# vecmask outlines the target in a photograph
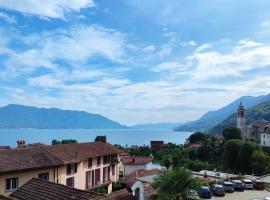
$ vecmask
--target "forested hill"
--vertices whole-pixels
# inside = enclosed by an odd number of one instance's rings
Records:
[[[236,112],[237,107],[238,107],[241,100],[242,100],[246,108],[251,108],[262,103],[267,101],[270,100],[270,94],[266,95],[264,95],[256,97],[252,96],[244,96],[234,101],[226,106],[221,108],[221,109],[215,111],[211,111],[202,116],[201,118],[195,121],[187,123],[176,128],[176,130],[181,131],[208,131],[212,129],[220,123]]]
[[[103,116],[98,114],[94,114],[82,111],[63,110],[55,108],[39,108],[30,106],[16,105],[13,104],[0,108],[0,128],[23,128],[58,129],[103,129],[107,128],[112,129],[116,129],[127,128],[116,121],[113,121]]]
[[[251,123],[257,120],[264,119],[270,121],[270,100],[266,101],[268,102],[265,102],[253,107],[254,108],[247,109],[246,114],[246,118],[247,124]],[[227,127],[234,126],[236,126],[236,114],[233,114],[209,131],[210,134],[218,134],[222,133],[223,129]]]

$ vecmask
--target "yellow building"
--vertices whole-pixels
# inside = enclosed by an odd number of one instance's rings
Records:
[[[119,180],[119,156],[120,150],[112,145],[106,143],[96,142],[90,142],[92,143],[65,144],[50,146],[40,145],[29,146],[25,145],[19,148],[0,150],[0,195],[4,195],[7,196],[34,177],[80,189],[87,190],[102,186],[106,186],[109,194],[112,189],[112,182]]]

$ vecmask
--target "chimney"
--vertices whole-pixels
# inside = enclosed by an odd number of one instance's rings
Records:
[[[20,138],[17,142],[17,148],[21,148],[25,146],[26,143],[25,140],[21,139]]]
[[[135,157],[132,157],[132,162],[135,163]]]

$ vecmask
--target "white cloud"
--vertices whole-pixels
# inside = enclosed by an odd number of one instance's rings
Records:
[[[190,41],[184,42],[180,42],[180,46],[186,47],[187,46],[195,46],[198,44],[194,41],[192,40]]]
[[[149,45],[145,47],[141,50],[146,53],[147,53],[155,51],[156,49],[154,45]]]
[[[152,66],[152,71],[155,72],[170,71],[175,71],[182,72],[180,71],[184,72],[186,70],[186,66],[183,65],[177,62],[163,62],[165,63],[161,63],[153,67]]]
[[[126,43],[124,34],[111,29],[107,29],[103,27],[95,25],[89,26],[82,25],[80,26],[75,26],[69,29],[63,30],[58,30],[49,32],[45,32],[38,35],[36,34],[25,36],[9,34],[11,35],[0,34],[3,36],[3,45],[0,41],[0,53],[5,55],[5,56],[2,62],[6,69],[1,71],[0,77],[16,77],[22,74],[32,72],[40,68],[45,68],[55,70],[58,68],[57,60],[61,60],[73,66],[81,66],[87,63],[88,60],[98,55],[114,63],[119,63],[124,62],[125,50]],[[9,46],[13,39],[19,41],[23,44],[26,44],[28,48],[18,51],[12,49]],[[87,76],[90,74],[78,74],[78,76]]]
[[[78,12],[82,9],[85,8],[94,7],[95,5],[93,1],[94,0],[48,0],[44,1],[40,0],[25,0],[19,1],[7,0],[3,0],[5,1],[0,1],[0,7],[11,10],[13,10],[27,14],[35,15],[43,17],[54,18],[64,18],[65,14],[71,12]]]
[[[199,53],[197,52],[201,52],[207,49],[211,48],[212,45],[207,43],[204,44],[198,47],[195,51],[195,52]]]
[[[8,22],[9,23],[16,23],[16,17],[15,16],[6,14],[7,13],[0,12],[0,19],[2,19]]]
[[[261,23],[261,27],[264,28],[269,27],[270,26],[270,22],[269,21],[265,21]]]

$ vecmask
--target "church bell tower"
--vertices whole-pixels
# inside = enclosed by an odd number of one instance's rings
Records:
[[[245,109],[242,103],[242,99],[240,103],[240,104],[237,110],[237,129],[238,127],[241,131],[242,138],[245,139],[244,134],[245,136],[245,124],[246,126],[245,117]]]

